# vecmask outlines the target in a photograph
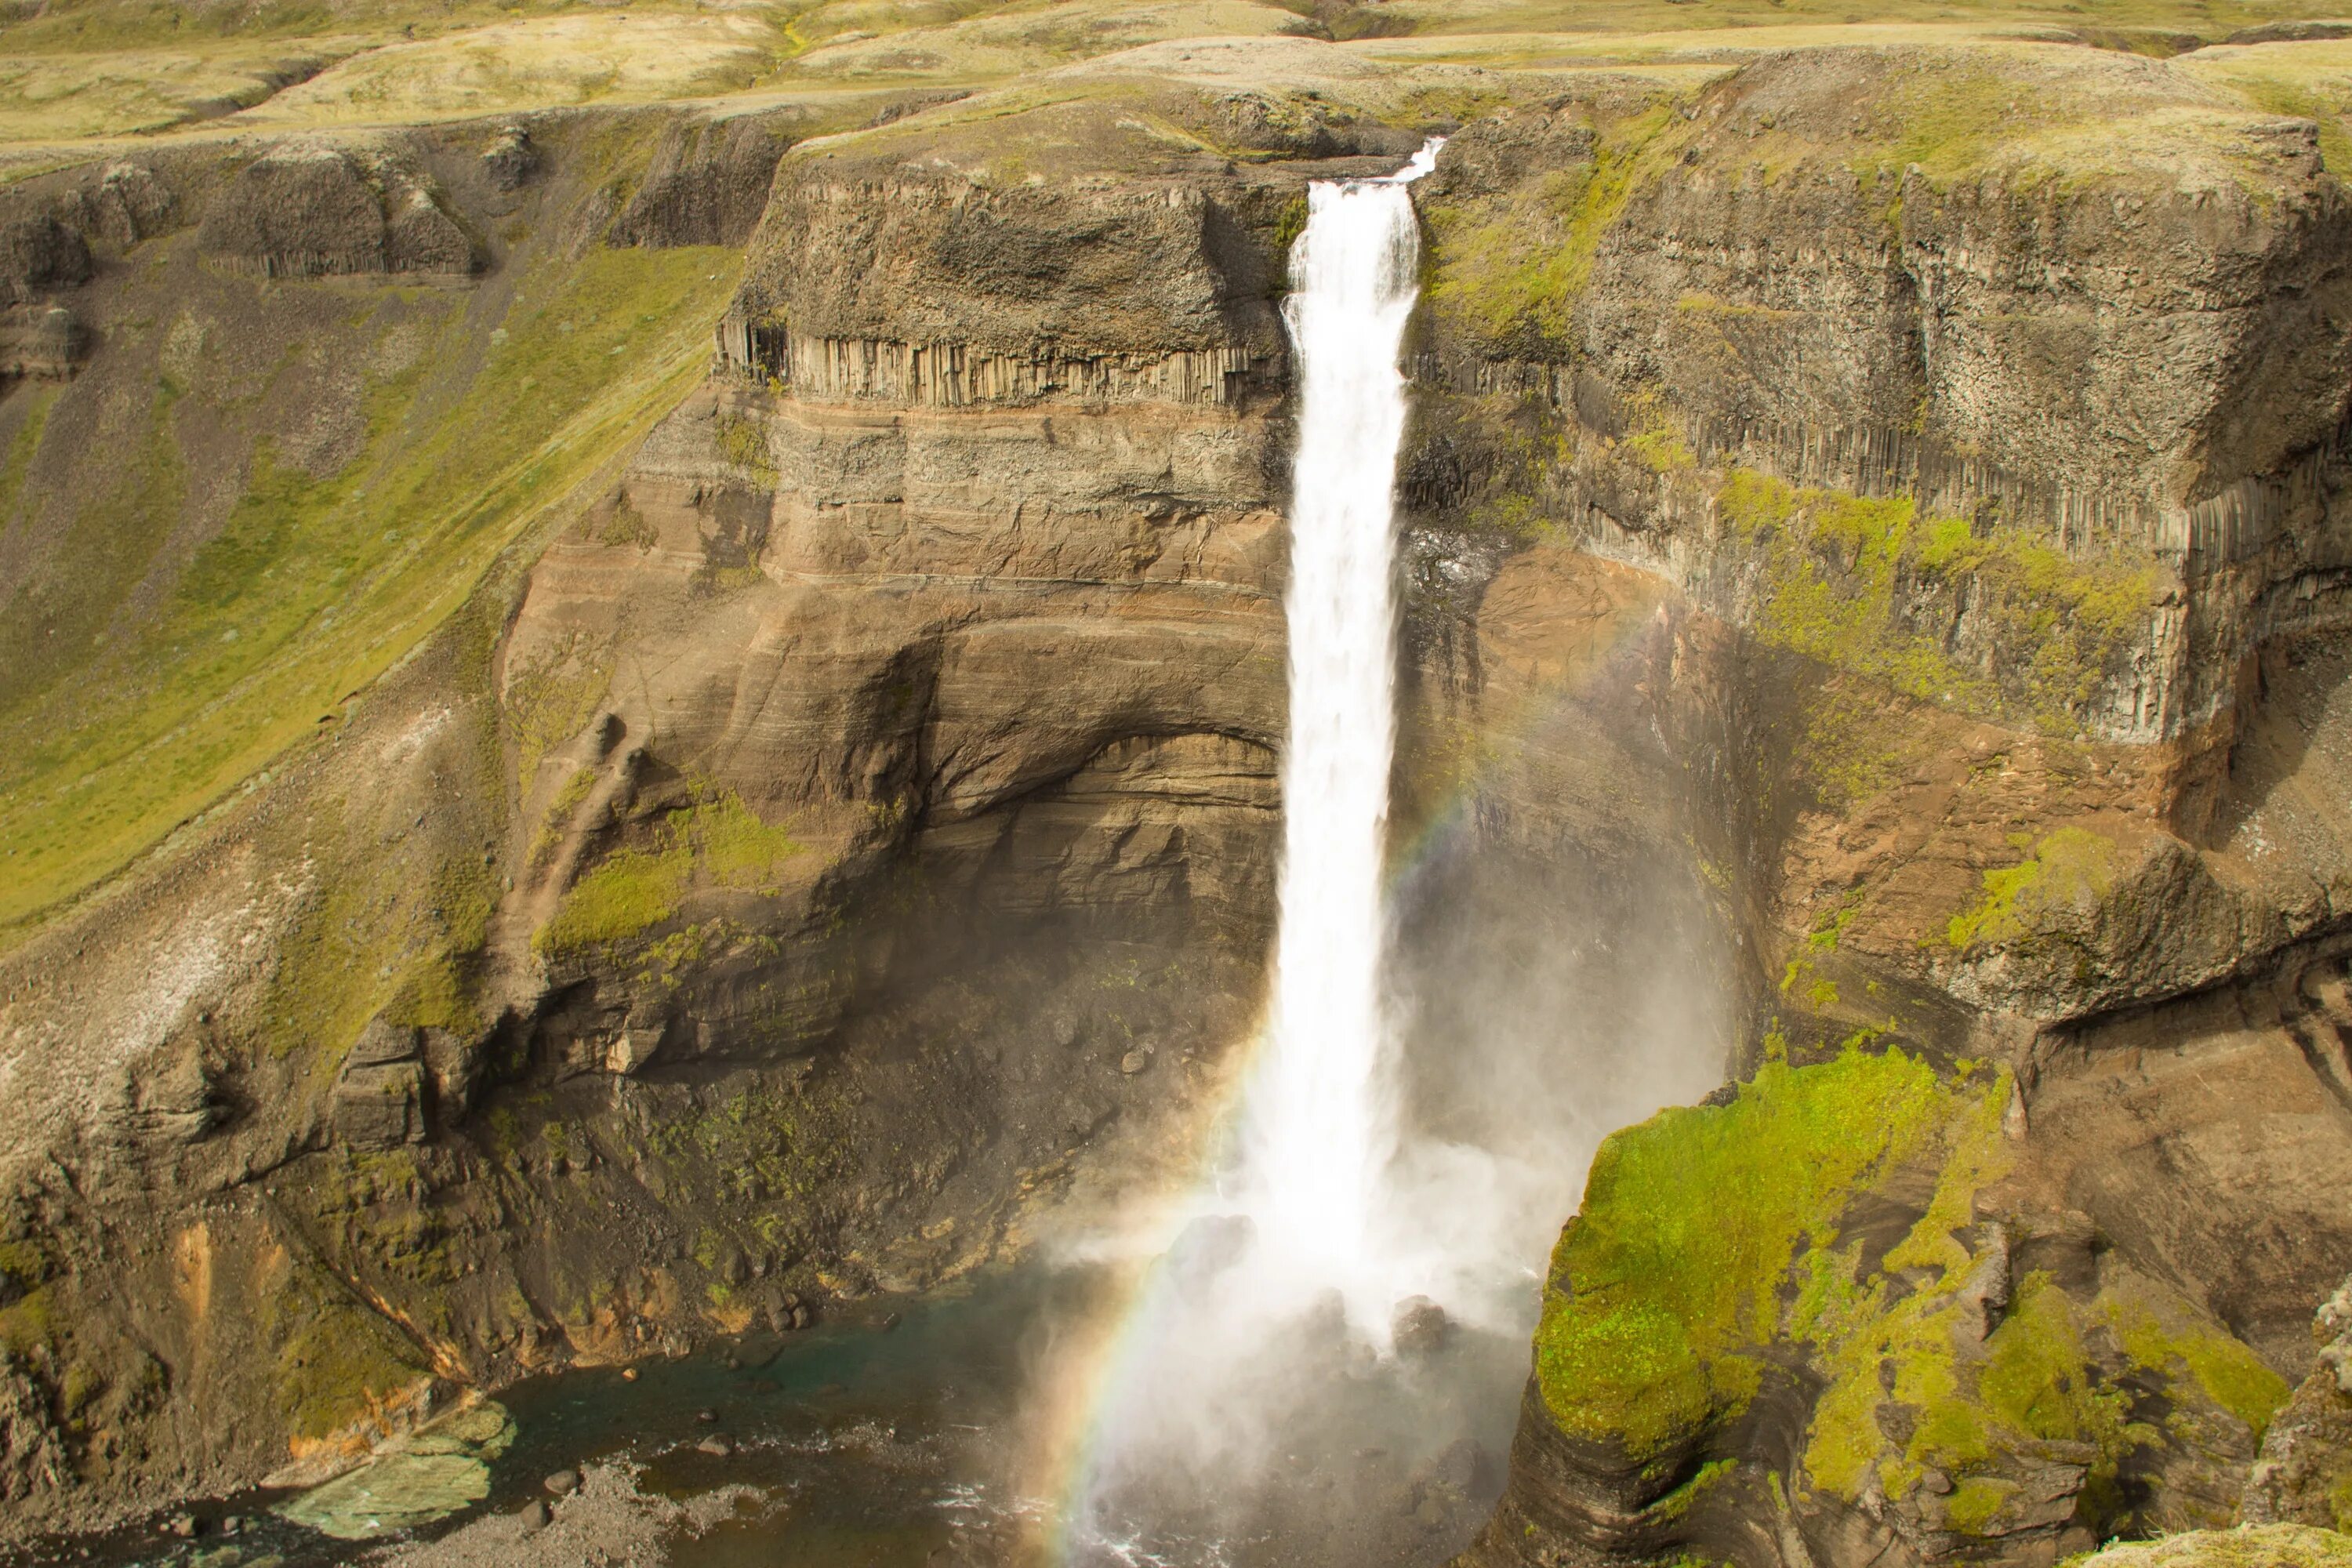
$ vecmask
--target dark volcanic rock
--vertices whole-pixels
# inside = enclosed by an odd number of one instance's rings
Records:
[[[430,184],[387,158],[367,165],[352,153],[327,146],[278,149],[253,163],[215,197],[199,230],[199,245],[205,254],[234,268],[268,277],[407,272],[465,274],[478,265],[477,247],[462,225],[444,208]]]
[[[92,275],[92,258],[82,235],[48,216],[0,222],[0,303],[26,303],[44,293],[81,285]]]

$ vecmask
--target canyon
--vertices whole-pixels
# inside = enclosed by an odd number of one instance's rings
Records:
[[[2259,1525],[2339,1552],[2352,1508],[2342,1288],[2352,1264],[2352,37],[2294,19],[2230,39],[2173,17],[2105,32],[2063,16],[1616,30],[1392,4],[963,11],[808,38],[765,87],[665,85],[636,101],[479,103],[435,76],[447,40],[386,41],[225,115],[10,151],[0,225],[0,1542],[27,1551],[246,1489],[315,1487],[446,1412],[542,1375],[668,1358],[965,1287],[1189,1180],[1259,1032],[1277,911],[1297,358],[1281,316],[1311,182],[1387,175],[1442,133],[1426,178],[1397,498],[1402,577],[1386,891],[1408,1124],[1509,1158],[1556,1248],[1527,1258],[1533,1360],[1513,1438],[1392,1548],[1400,1563],[2050,1563],[2121,1538]]]

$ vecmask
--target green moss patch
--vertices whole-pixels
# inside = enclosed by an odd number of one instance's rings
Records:
[[[568,890],[552,919],[534,937],[534,946],[547,953],[581,952],[621,942],[672,920],[698,879],[719,888],[758,892],[774,891],[785,862],[803,850],[784,827],[766,825],[731,791],[698,784],[693,804],[668,813],[649,846],[622,848],[604,858]]]
[[[416,1351],[378,1315],[357,1305],[341,1288],[298,1267],[282,1287],[266,1295],[263,1323],[276,1347],[275,1392],[278,1411],[294,1438],[314,1442],[325,1439],[379,1410],[430,1373]]]
[[[366,445],[347,466],[323,478],[286,463],[266,441],[257,446],[226,526],[200,548],[157,607],[112,637],[107,628],[184,520],[187,393],[167,375],[159,381],[142,438],[117,459],[118,479],[86,504],[52,563],[0,609],[0,657],[10,675],[0,702],[0,840],[8,849],[0,886],[0,927],[21,921],[107,874],[319,725],[460,605],[498,552],[678,397],[704,366],[708,333],[740,264],[731,250],[594,249],[577,262],[548,258],[523,278],[500,325],[427,300],[402,319],[435,323],[419,368],[387,376],[371,388]],[[391,292],[361,311],[394,308]]]
[[[1727,474],[1716,501],[1727,534],[1754,550],[1759,571],[1753,621],[1764,641],[1885,682],[1907,696],[2072,733],[2118,675],[2147,619],[2156,585],[2152,561],[2123,551],[2080,561],[2016,530],[1979,532],[1963,518],[1922,519],[1909,497],[1870,499],[1833,490],[1800,489],[1770,477],[1735,468]],[[1964,664],[1948,652],[1950,632],[1964,614],[1979,618],[1990,657],[1984,664]]]
[[[2015,866],[1985,871],[1980,900],[1948,922],[1947,939],[1950,946],[1958,950],[2012,940],[2043,927],[2052,915],[2071,910],[2095,908],[2112,891],[2115,882],[2116,845],[2111,838],[2071,826],[2058,829],[2037,842],[2031,855]]]
[[[1571,348],[1574,307],[1589,283],[1600,244],[1642,182],[1664,171],[1688,134],[1668,131],[1680,124],[1670,103],[1660,103],[1601,131],[1590,162],[1552,168],[1501,195],[1454,204],[1436,199],[1426,204],[1425,295],[1432,308],[1482,344],[1521,354],[1563,359]]]
[[[1536,1343],[1537,1375],[1548,1409],[1569,1433],[1622,1444],[1629,1456],[1644,1460],[1711,1421],[1742,1409],[1757,1389],[1762,1367],[1755,1353],[1779,1331],[1779,1294],[1801,1249],[1827,1246],[1837,1216],[1854,1194],[1909,1152],[1949,1114],[1953,1096],[1926,1064],[1895,1050],[1876,1056],[1852,1049],[1832,1061],[1802,1068],[1769,1060],[1729,1106],[1671,1110],[1606,1142],[1596,1157],[1581,1209],[1556,1249]]]
[[[2126,1354],[2136,1363],[2177,1385],[2190,1381],[2214,1404],[2245,1424],[2257,1445],[2292,1392],[2287,1384],[2242,1341],[2179,1313],[2161,1314],[2147,1301],[2110,1300],[2104,1303],[2108,1321]]]

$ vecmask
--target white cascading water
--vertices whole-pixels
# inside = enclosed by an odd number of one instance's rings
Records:
[[[1389,179],[1317,183],[1309,188],[1309,219],[1296,250],[1286,320],[1303,367],[1303,399],[1296,458],[1287,600],[1289,731],[1282,779],[1286,822],[1270,1036],[1244,1110],[1239,1200],[1255,1225],[1260,1258],[1306,1290],[1339,1289],[1356,1321],[1385,1322],[1380,1188],[1396,1143],[1390,1032],[1381,999],[1386,941],[1382,868],[1394,721],[1396,605],[1392,488],[1407,401],[1399,349],[1417,294],[1418,228],[1407,185],[1433,167],[1435,142]]]
[[[1295,1447],[1300,1413],[1347,1383],[1349,1348],[1384,1345],[1396,1302],[1433,1273],[1404,1238],[1387,1184],[1399,1151],[1393,1037],[1381,1005],[1388,929],[1383,899],[1384,836],[1392,743],[1397,608],[1392,489],[1406,407],[1398,353],[1416,294],[1419,233],[1406,184],[1433,166],[1435,141],[1390,178],[1314,184],[1308,222],[1295,251],[1286,322],[1304,370],[1287,597],[1290,722],[1283,776],[1286,823],[1274,990],[1267,1033],[1244,1092],[1234,1164],[1188,1207],[1185,1227],[1128,1318],[1121,1353],[1097,1384],[1070,1516],[1072,1563],[1225,1563],[1222,1546],[1170,1546],[1169,1520],[1218,1509],[1279,1468],[1268,1458]]]

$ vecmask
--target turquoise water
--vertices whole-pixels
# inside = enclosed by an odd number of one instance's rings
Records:
[[[540,1496],[547,1474],[614,1460],[636,1466],[639,1491],[682,1502],[751,1488],[718,1523],[666,1527],[658,1549],[674,1568],[913,1568],[1033,1563],[1048,1499],[1024,1496],[1014,1481],[1036,1447],[1030,1409],[1038,1374],[1069,1356],[1078,1329],[1108,1300],[1108,1280],[1083,1270],[1003,1272],[928,1300],[859,1304],[799,1333],[722,1342],[679,1359],[579,1371],[536,1379],[500,1393],[516,1436],[491,1466],[489,1496],[436,1525],[362,1545],[330,1539],[270,1513],[291,1494],[249,1494],[184,1504],[205,1526],[193,1542],[159,1535],[163,1516],[114,1534],[51,1541],[9,1563],[234,1568],[314,1568],[360,1562],[398,1541],[431,1545],[487,1514],[509,1514]],[[1464,1336],[1445,1358],[1402,1378],[1357,1375],[1328,1388],[1321,1408],[1244,1508],[1221,1498],[1212,1518],[1178,1488],[1150,1519],[1130,1522],[1118,1545],[1075,1552],[1073,1563],[1422,1568],[1458,1552],[1490,1505],[1526,1366],[1525,1340]],[[1450,1454],[1454,1474],[1443,1484],[1424,1479],[1436,1455]],[[734,1451],[720,1458],[695,1446],[722,1434]],[[228,1514],[245,1522],[234,1539],[218,1533]]]

